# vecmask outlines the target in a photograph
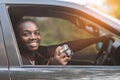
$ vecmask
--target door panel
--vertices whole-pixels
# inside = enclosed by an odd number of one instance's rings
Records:
[[[15,67],[10,69],[11,70],[11,74],[12,80],[97,80],[97,79],[99,80],[109,78],[108,80],[114,80],[114,79],[118,80],[120,77],[119,78],[120,74],[119,72],[120,72],[119,66],[118,68],[117,66],[115,67],[110,66],[112,67],[99,66],[95,67],[96,66],[88,66],[90,67],[86,66],[45,66],[47,67],[43,66],[24,66],[26,67],[16,68]]]

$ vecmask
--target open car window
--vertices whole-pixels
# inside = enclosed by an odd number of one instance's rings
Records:
[[[15,6],[16,5],[8,7],[8,10],[13,27],[13,28],[17,26],[14,25],[21,19],[31,19],[36,21],[40,26],[40,33],[42,37],[42,39],[40,45],[48,46],[49,45],[54,45],[59,44],[64,42],[69,41],[80,39],[92,38],[100,36],[102,32],[100,31],[100,27],[103,27],[99,25],[96,22],[92,21],[93,19],[90,20],[85,18],[87,17],[81,12],[76,13],[76,12],[74,9],[62,6],[60,7],[56,6],[43,6],[45,5],[39,6],[33,6],[28,5],[28,6],[23,5]],[[85,48],[75,53],[74,54],[68,64],[71,65],[94,65],[95,61],[99,51],[98,47],[95,42],[95,44],[88,46]],[[65,8],[67,9],[64,9]]]

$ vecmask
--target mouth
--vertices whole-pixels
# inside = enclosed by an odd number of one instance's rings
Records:
[[[34,47],[38,47],[39,43],[35,42],[31,42],[27,44],[29,45],[27,46]]]

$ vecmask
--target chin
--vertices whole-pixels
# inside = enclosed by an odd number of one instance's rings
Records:
[[[33,51],[37,51],[38,49],[38,47],[34,47],[36,48],[31,48],[28,50]]]

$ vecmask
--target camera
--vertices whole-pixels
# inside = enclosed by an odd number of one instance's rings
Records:
[[[60,53],[64,53],[63,52],[69,57],[72,57],[73,53],[71,49],[69,48],[67,44],[65,44],[62,46],[63,48],[64,49],[60,50]]]

